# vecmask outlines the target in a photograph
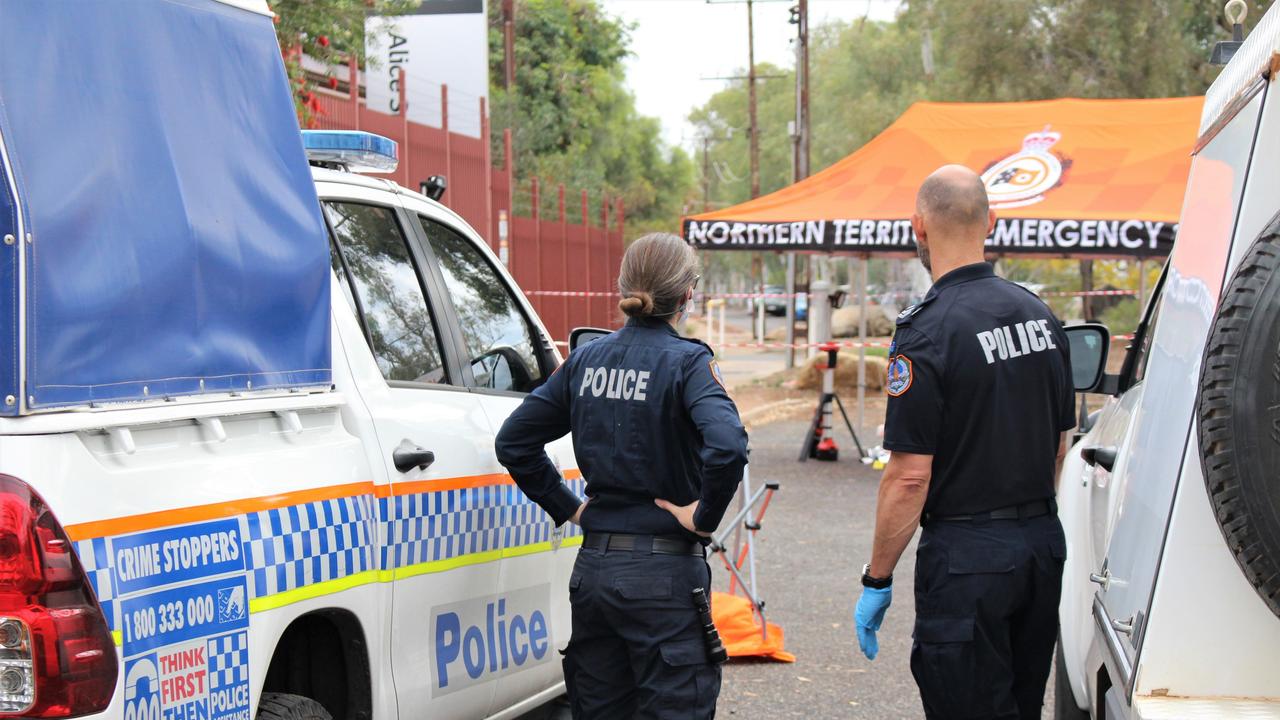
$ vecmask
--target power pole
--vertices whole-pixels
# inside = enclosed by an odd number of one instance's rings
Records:
[[[749,132],[750,176],[750,197],[754,199],[760,195],[758,126],[757,119],[757,103],[756,70],[754,60],[753,0],[746,0],[748,32],[748,78]]]
[[[710,135],[704,135],[702,139],[703,143],[702,153],[703,155],[703,212],[708,212],[710,209],[709,195],[710,187],[710,166],[709,157]]]
[[[754,2],[767,0],[745,0],[747,12],[748,46],[748,104],[750,183],[750,197],[754,199],[760,195],[759,149],[759,138],[757,114],[757,77],[754,59],[754,27],[753,6]],[[752,276],[758,293],[763,293],[765,280],[763,257],[761,253],[755,252],[752,258]],[[759,340],[763,341],[763,328],[759,328]],[[705,0],[710,4],[717,0]],[[742,0],[726,0],[732,2]]]
[[[809,51],[808,0],[798,0],[797,10],[798,40],[798,61],[796,73],[797,79],[798,111],[797,123],[798,127],[798,145],[797,180],[807,178],[810,173],[810,130],[809,85]]]
[[[515,82],[514,45],[514,25],[515,15],[514,0],[502,0],[502,13],[504,40],[504,88],[509,94]]]
[[[800,0],[791,9],[790,23],[797,25],[796,56],[796,111],[793,178],[796,183],[808,177],[810,164],[809,136],[808,29],[808,0]],[[795,364],[795,328],[796,258],[794,253],[788,252],[786,260],[786,291],[789,296],[787,300],[787,327],[786,342],[788,346],[786,364],[787,369],[793,368]]]

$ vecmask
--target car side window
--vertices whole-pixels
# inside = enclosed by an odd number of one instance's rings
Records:
[[[351,286],[350,279],[335,239],[330,243],[331,255],[331,268],[335,274],[346,301],[351,310],[359,317],[360,311],[354,297],[354,291]]]
[[[1144,378],[1159,317],[1165,274],[1162,272],[1147,309],[1147,313],[1136,332],[1133,344],[1129,349],[1129,355],[1126,357],[1122,373],[1123,389],[1127,389],[1141,382]]]
[[[420,216],[421,224],[436,257],[466,345],[467,355],[463,362],[469,362],[478,387],[528,393],[540,384],[542,376],[533,329],[504,281],[480,250],[461,234],[444,224]]]
[[[353,296],[360,309],[367,338],[380,370],[387,380],[436,384],[449,382],[438,337],[418,271],[393,211],[385,207],[346,202],[326,202],[324,206],[353,288]]]

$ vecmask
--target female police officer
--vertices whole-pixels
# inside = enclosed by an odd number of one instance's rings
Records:
[[[747,439],[735,406],[724,389],[710,349],[699,341],[680,337],[673,328],[690,301],[698,277],[696,256],[690,247],[674,235],[655,233],[636,240],[624,253],[619,280],[620,308],[629,318],[624,328],[573,351],[565,363],[508,418],[497,438],[497,455],[522,491],[544,509],[558,525],[573,520],[587,533],[571,576],[572,634],[563,663],[574,719],[712,718],[720,684],[720,668],[709,660],[692,594],[695,588],[709,588],[710,572],[704,558],[705,538],[717,528],[739,484],[746,460]],[[575,454],[586,481],[586,502],[570,492],[543,449],[545,444],[572,431]]]

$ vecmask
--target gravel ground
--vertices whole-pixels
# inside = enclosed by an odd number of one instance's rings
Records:
[[[840,462],[795,462],[806,423],[784,422],[761,427],[752,433],[751,482],[777,481],[781,483],[758,536],[759,584],[770,620],[784,628],[787,650],[798,656],[796,664],[734,660],[725,667],[718,717],[765,719],[797,717],[881,720],[917,720],[924,717],[909,666],[914,603],[912,597],[914,545],[908,549],[895,575],[895,599],[879,635],[880,653],[875,662],[865,660],[858,649],[851,616],[857,598],[859,570],[870,554],[879,473],[858,462],[853,451],[842,455]],[[519,720],[569,720],[566,710],[553,704]],[[728,573],[718,559],[711,560],[717,589],[726,589]],[[845,432],[836,433],[843,454],[853,447]],[[1052,677],[1046,707],[1052,705]]]

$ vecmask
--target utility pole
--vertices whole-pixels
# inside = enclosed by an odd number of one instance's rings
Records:
[[[748,96],[750,172],[750,197],[754,199],[760,195],[759,160],[759,140],[758,136],[756,70],[754,59],[754,43],[753,0],[746,0],[748,35]]]
[[[798,4],[790,8],[791,15],[790,22],[797,26],[795,79],[796,83],[796,113],[793,169],[793,181],[798,182],[809,176],[809,109],[808,56],[808,0],[798,0]],[[786,368],[793,368],[795,364],[795,329],[796,253],[788,252],[786,258],[786,293],[792,297],[787,297],[787,330],[786,337],[787,348]]]
[[[710,188],[710,166],[709,157],[710,135],[704,135],[702,139],[703,171],[703,212],[708,212],[710,208],[709,194]]]
[[[748,46],[748,70],[747,74],[748,92],[748,104],[750,183],[750,197],[754,199],[760,195],[759,149],[759,132],[757,114],[757,77],[754,59],[754,21],[753,4],[758,0],[745,0],[747,12]],[[763,293],[765,284],[763,255],[756,251],[752,256],[752,275],[757,293]],[[759,340],[764,341],[763,328],[759,328]],[[716,0],[705,0],[710,4]],[[763,298],[756,298],[762,303]]]
[[[504,89],[509,93],[515,84],[514,41],[514,23],[515,17],[514,0],[502,0],[502,15],[504,39]]]
[[[798,62],[796,71],[797,83],[798,109],[797,123],[798,127],[798,145],[797,180],[807,178],[810,173],[810,123],[809,100],[809,51],[808,0],[798,0],[797,10],[798,40]]]

